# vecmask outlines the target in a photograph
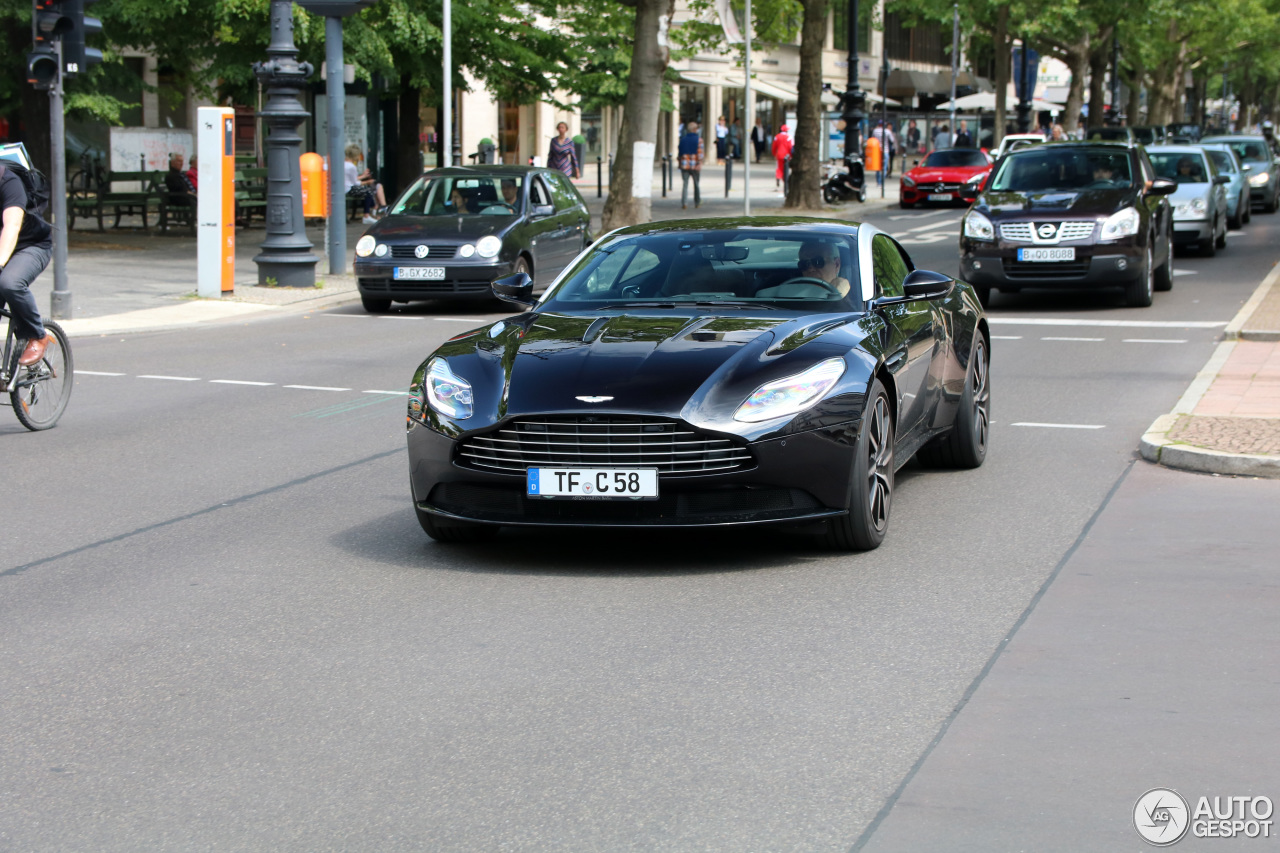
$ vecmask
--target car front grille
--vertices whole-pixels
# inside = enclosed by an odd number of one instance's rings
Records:
[[[428,246],[429,252],[427,256],[421,260],[425,262],[447,259],[455,257],[460,244],[424,244]],[[411,245],[393,245],[390,248],[392,259],[418,259],[415,253],[418,244]]]
[[[1091,259],[1086,258],[1065,262],[1020,262],[1007,259],[1004,262],[1004,272],[1010,280],[1027,281],[1058,281],[1084,278],[1088,273]]]
[[[1095,224],[1093,221],[1068,221],[1061,223],[1053,239],[1059,242],[1087,239],[1092,236]],[[1036,241],[1033,229],[1043,223],[1023,222],[1003,223],[1000,227],[1001,236],[1006,240],[1029,243],[1036,242],[1050,242],[1048,241]]]
[[[917,189],[922,192],[933,193],[948,193],[957,191],[962,185],[958,183],[942,182],[934,182],[932,183],[923,183],[918,185]]]
[[[753,458],[747,448],[728,439],[700,432],[681,422],[662,419],[619,416],[546,416],[509,422],[494,432],[469,437],[460,443],[457,456],[460,463],[477,469],[522,474],[530,467],[548,466],[656,468],[661,476],[684,476],[745,470],[753,466]]]

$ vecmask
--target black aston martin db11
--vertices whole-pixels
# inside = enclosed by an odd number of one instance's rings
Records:
[[[887,530],[896,470],[914,455],[927,465],[970,468],[983,464],[989,435],[989,332],[983,311],[971,286],[936,272],[916,269],[899,243],[871,226],[839,221],[792,218],[728,218],[643,225],[611,231],[575,261],[538,299],[523,273],[495,281],[493,291],[525,312],[453,338],[425,359],[413,377],[407,415],[412,498],[421,526],[441,541],[475,541],[505,526],[703,527],[770,523],[823,530],[834,548],[873,549]]]

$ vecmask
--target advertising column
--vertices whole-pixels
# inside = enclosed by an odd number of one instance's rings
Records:
[[[198,173],[197,227],[198,237],[198,279],[197,294],[201,297],[219,297],[234,290],[235,239],[234,190],[234,110],[226,107],[199,107],[197,134]]]

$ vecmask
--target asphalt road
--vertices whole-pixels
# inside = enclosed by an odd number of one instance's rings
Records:
[[[409,506],[400,389],[433,346],[490,316],[482,305],[419,305],[380,319],[350,307],[230,326],[75,341],[78,378],[70,409],[57,430],[31,435],[0,411],[0,445],[8,493],[0,556],[0,848],[43,850],[847,850],[864,836],[1133,460],[1141,431],[1174,403],[1211,353],[1218,334],[1273,263],[1280,218],[1258,215],[1217,259],[1177,258],[1175,288],[1144,310],[1099,295],[1032,293],[993,300],[993,430],[987,465],[974,472],[901,471],[888,540],[870,555],[832,555],[809,539],[768,533],[506,533],[492,546],[440,546],[422,535]],[[903,238],[919,265],[954,273],[957,211],[887,211],[869,218]]]

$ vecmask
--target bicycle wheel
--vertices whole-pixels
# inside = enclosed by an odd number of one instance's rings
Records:
[[[44,324],[47,332],[53,336],[42,361],[27,367],[17,367],[17,386],[10,394],[13,409],[20,422],[30,430],[37,431],[53,427],[65,410],[73,387],[73,364],[72,355],[66,334],[57,323],[46,320]]]

